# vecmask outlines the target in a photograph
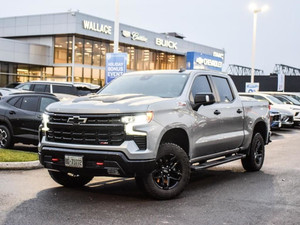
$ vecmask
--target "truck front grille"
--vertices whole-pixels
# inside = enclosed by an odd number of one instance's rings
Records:
[[[47,131],[46,136],[47,140],[51,142],[66,143],[74,144],[95,145],[105,145],[118,146],[122,144],[125,140],[134,140],[137,145],[140,149],[146,149],[146,136],[126,136],[124,125],[121,121],[121,115],[110,114],[100,115],[82,115],[78,116],[70,115],[59,115],[55,114],[50,116],[48,124],[49,131]]]

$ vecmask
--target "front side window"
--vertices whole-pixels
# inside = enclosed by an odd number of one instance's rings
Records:
[[[191,98],[192,102],[194,98],[197,93],[211,93],[212,91],[210,85],[208,81],[207,76],[200,76],[196,77],[193,83],[191,90],[192,100]]]
[[[222,102],[230,102],[234,100],[234,96],[233,95],[229,84],[227,79],[222,77],[212,76],[212,79],[218,91],[221,103]]]
[[[33,88],[33,91],[38,92],[50,92],[50,85],[44,84],[35,84]]]

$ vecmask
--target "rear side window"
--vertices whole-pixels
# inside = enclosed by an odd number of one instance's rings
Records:
[[[50,104],[56,102],[57,100],[52,98],[44,97],[42,97],[41,100],[39,110],[39,112],[44,112],[46,107]]]
[[[63,85],[52,85],[53,91],[53,93],[57,93],[68,94],[74,95],[76,91],[75,92],[75,87],[71,86]]]
[[[32,111],[36,111],[37,109],[38,101],[38,97],[29,96],[27,97],[23,97],[23,99],[22,99],[20,108],[24,110]]]
[[[6,102],[9,104],[13,106],[15,106],[16,102],[21,98],[19,97],[15,97],[10,99]]]
[[[220,101],[223,102],[230,102],[234,100],[234,96],[233,95],[229,84],[227,79],[222,77],[220,77],[212,76],[212,79],[218,91],[220,97]]]

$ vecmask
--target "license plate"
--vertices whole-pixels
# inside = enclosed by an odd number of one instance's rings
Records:
[[[65,166],[68,167],[83,168],[83,157],[81,156],[75,156],[69,155],[65,155]]]

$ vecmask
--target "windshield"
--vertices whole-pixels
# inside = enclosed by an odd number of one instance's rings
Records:
[[[284,103],[275,97],[270,95],[271,96],[267,96],[268,99],[274,103],[279,104],[284,104]]]
[[[285,96],[288,100],[292,102],[293,104],[298,105],[300,104],[300,102],[293,97],[289,96]]]
[[[140,94],[150,96],[156,96],[166,98],[170,98],[179,96],[182,92],[188,77],[188,75],[184,74],[144,74],[132,74],[124,75],[118,78],[111,83],[99,92],[97,93],[102,94],[114,95],[123,94]]]

